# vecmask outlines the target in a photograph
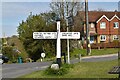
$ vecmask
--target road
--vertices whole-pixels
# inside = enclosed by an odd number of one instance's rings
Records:
[[[108,55],[94,56],[82,57],[81,59],[81,62],[95,62],[104,61],[108,61],[118,59],[118,54],[110,54],[112,55]],[[71,63],[78,63],[80,60],[78,59],[75,59],[71,60]]]
[[[35,71],[42,70],[43,70],[49,66],[51,66],[49,65],[53,62],[35,62],[33,63],[29,63],[15,64],[3,64],[2,67],[2,77],[5,78],[15,78],[23,75],[28,74]],[[118,58],[118,55],[117,54],[113,54],[111,55],[97,56],[93,56],[85,57],[81,58],[81,61],[84,62],[93,62],[100,61],[113,60]],[[71,60],[71,63],[75,63],[79,62],[79,59],[75,59]]]
[[[33,62],[35,63],[30,63],[16,64],[3,64],[2,67],[2,78],[13,78],[18,77],[23,75],[28,74],[35,71],[42,70],[43,70],[49,66],[52,62],[41,62],[37,63],[39,62]]]

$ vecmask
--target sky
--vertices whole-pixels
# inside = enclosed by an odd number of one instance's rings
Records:
[[[19,24],[22,20],[26,20],[27,16],[31,13],[29,12],[32,12],[32,14],[38,14],[44,12],[48,12],[50,9],[49,5],[50,1],[51,0],[42,0],[45,2],[40,2],[40,0],[37,0],[33,2],[33,0],[29,0],[26,2],[22,0],[9,0],[11,1],[7,0],[4,0],[4,2],[3,0],[1,4],[0,2],[0,19],[1,17],[0,22],[0,37],[4,36],[3,35],[4,32],[6,36],[6,37],[14,35],[17,35],[17,28],[19,25]],[[91,0],[88,4],[89,4],[89,10],[95,10],[99,8],[101,8],[108,11],[113,11],[118,10],[118,0],[114,1],[116,0],[113,1],[115,2],[111,2],[114,0],[109,0],[109,2],[106,0],[106,2],[99,2],[100,1],[96,2],[93,1],[95,0]],[[103,0],[100,0],[101,1]]]
[[[34,14],[38,14],[42,12],[48,12],[50,9],[48,5],[50,4],[46,2],[39,2],[41,3],[35,2],[10,2],[12,3],[4,2],[6,3],[2,3],[2,34],[5,33],[7,37],[8,36],[16,35],[17,33],[17,27],[18,27],[20,22],[23,20],[25,21],[28,16],[30,13],[31,11],[33,15]]]

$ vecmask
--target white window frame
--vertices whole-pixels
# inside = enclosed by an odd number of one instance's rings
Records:
[[[91,23],[91,28],[94,28],[95,26],[95,24],[93,23]]]
[[[119,40],[119,39],[118,35],[113,35],[113,40]]]
[[[106,35],[100,35],[100,40],[101,41],[106,41]],[[102,37],[104,37],[104,39],[101,38]]]
[[[106,22],[102,22],[100,24],[100,29],[106,29]],[[103,23],[104,23],[104,27],[103,28]]]
[[[114,29],[119,28],[119,22],[114,22],[113,25]],[[115,23],[117,23],[117,27],[116,25],[114,26]]]

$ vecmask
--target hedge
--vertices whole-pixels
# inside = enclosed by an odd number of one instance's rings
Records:
[[[109,48],[120,48],[120,42],[112,42],[108,43],[101,43],[91,44],[91,48],[94,49]],[[86,49],[86,44],[85,45],[84,43],[83,48]]]

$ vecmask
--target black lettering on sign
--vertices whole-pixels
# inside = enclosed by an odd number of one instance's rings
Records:
[[[49,32],[48,34],[50,34]]]

